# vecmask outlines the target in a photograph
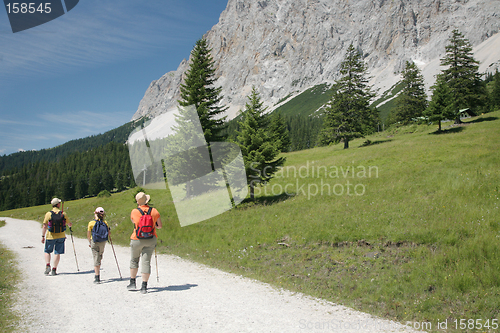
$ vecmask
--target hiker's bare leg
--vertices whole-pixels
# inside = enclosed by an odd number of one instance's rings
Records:
[[[99,274],[100,270],[100,266],[101,265],[97,266],[94,267],[95,271],[95,275],[99,275],[100,273]]]
[[[60,260],[60,254],[55,254],[54,257],[53,268],[57,268],[58,264]]]
[[[130,271],[130,277],[133,279],[135,279],[137,275],[138,271],[138,268],[131,268]]]
[[[150,274],[151,273],[142,273],[142,280],[143,282],[147,282],[149,280]]]
[[[51,257],[50,253],[44,253],[44,257],[45,257],[46,264],[49,264],[50,266],[50,261]]]

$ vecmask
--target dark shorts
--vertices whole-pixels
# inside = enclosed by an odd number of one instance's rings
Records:
[[[45,240],[45,247],[44,252],[47,253],[51,253],[54,251],[55,254],[64,254],[65,246],[65,238],[57,238],[59,239]]]

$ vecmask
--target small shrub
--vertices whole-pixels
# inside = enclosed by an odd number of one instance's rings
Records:
[[[100,192],[99,193],[97,196],[98,198],[109,197],[111,196],[111,194],[108,190],[104,190]]]

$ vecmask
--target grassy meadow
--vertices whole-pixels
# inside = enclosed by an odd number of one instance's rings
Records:
[[[437,323],[447,321],[448,331],[473,332],[493,330],[500,316],[500,110],[469,120],[460,126],[443,123],[444,133],[436,134],[437,126],[416,125],[394,129],[350,142],[350,149],[344,150],[342,144],[285,154],[287,161],[283,170],[265,187],[256,189],[257,198],[254,202],[246,201],[234,209],[204,222],[181,228],[169,192],[162,190],[149,190],[153,205],[160,210],[164,227],[159,233],[160,243],[159,251],[173,254],[288,289],[318,297],[403,323],[411,322],[416,329],[424,322],[430,331],[437,331]],[[133,197],[138,189],[132,189],[106,198],[92,198],[64,203],[76,236],[84,237],[95,206],[103,206],[108,213],[107,221],[111,222],[113,243],[127,245],[131,231],[130,212],[135,206]],[[49,205],[1,212],[0,216],[41,220]],[[459,327],[462,319],[474,320],[474,324]],[[168,276],[168,267],[159,268]],[[479,329],[479,323],[490,326]]]
[[[15,265],[15,255],[0,243],[0,322],[0,326],[5,333],[14,332],[18,318],[18,314],[11,310],[15,301],[14,294],[16,291],[16,281],[18,281],[20,274]],[[0,228],[5,225],[5,221],[0,220]]]

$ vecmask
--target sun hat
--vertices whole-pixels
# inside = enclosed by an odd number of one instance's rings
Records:
[[[149,202],[150,198],[150,195],[148,195],[143,192],[139,192],[135,197],[136,202],[140,205],[145,205]]]

